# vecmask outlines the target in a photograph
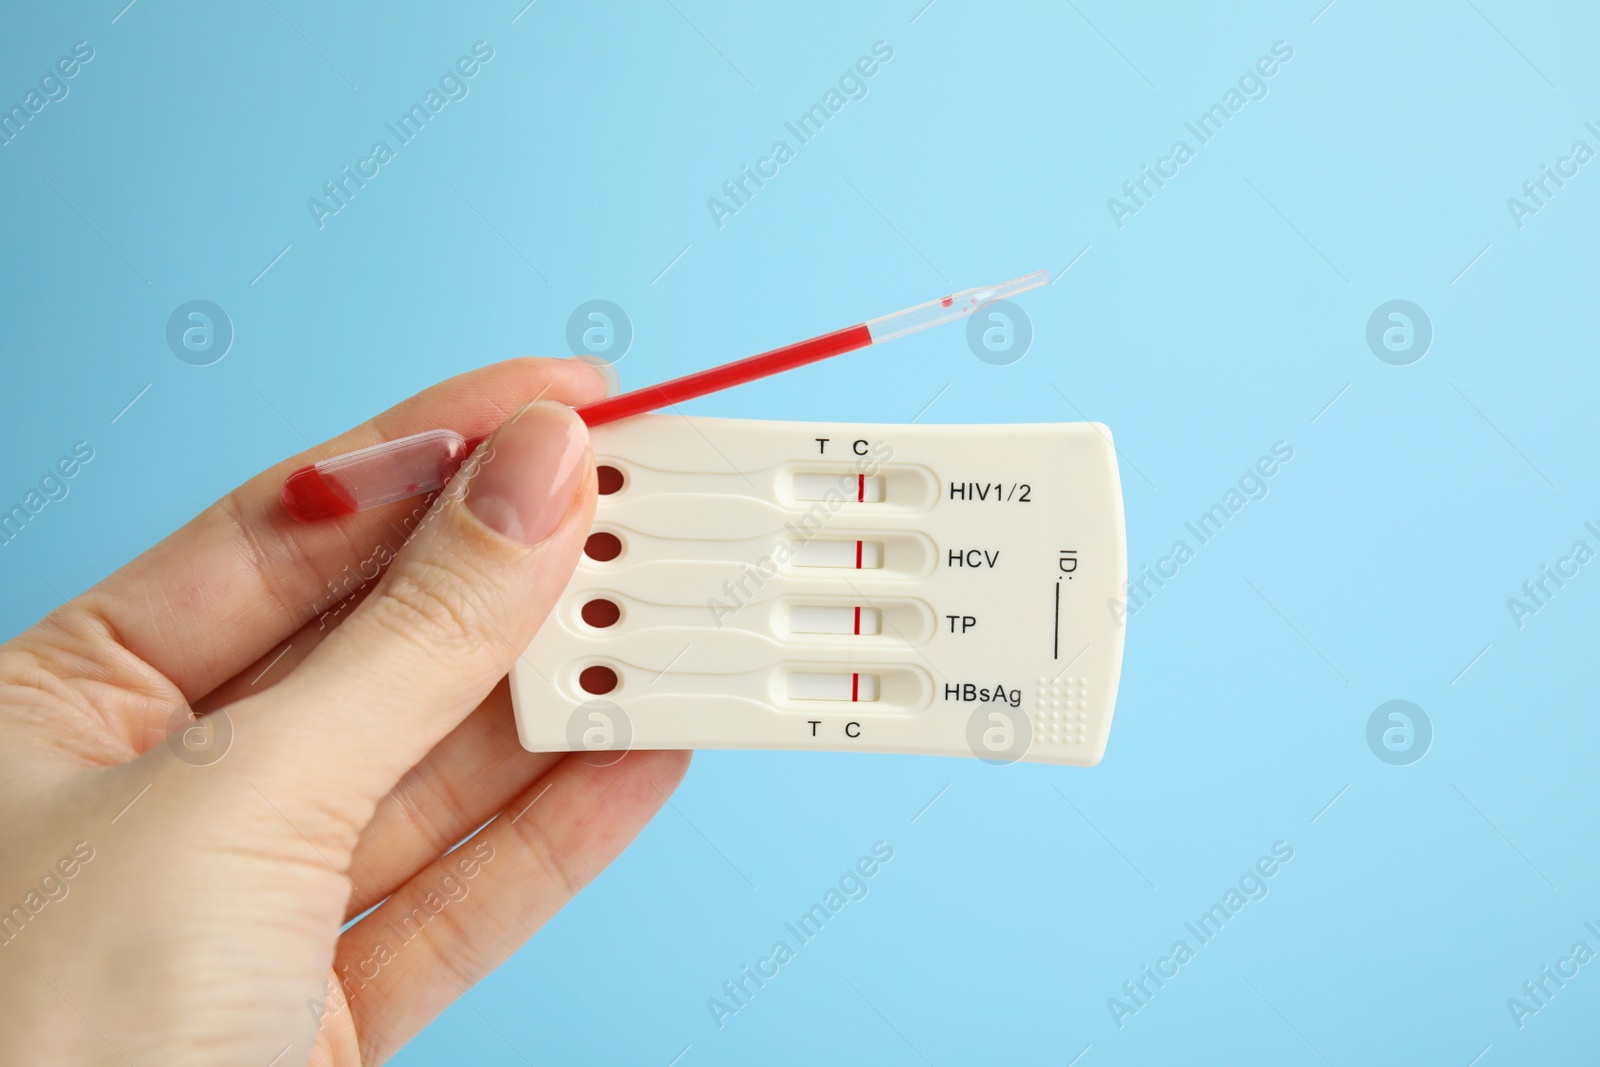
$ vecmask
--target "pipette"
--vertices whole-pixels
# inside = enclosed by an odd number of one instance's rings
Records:
[[[578,408],[577,413],[589,427],[648,412],[962,318],[986,305],[1048,283],[1048,271],[1040,270],[996,286],[964,290],[904,310],[663,383],[647,386]],[[310,522],[339,517],[441,489],[488,435],[468,437],[449,429],[435,429],[390,441],[298,468],[287,479],[279,497],[287,514],[300,521]]]

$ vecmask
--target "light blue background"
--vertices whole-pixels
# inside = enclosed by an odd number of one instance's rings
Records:
[[[564,353],[567,314],[593,297],[623,305],[637,333],[621,377],[637,386],[1036,267],[1071,268],[1052,288],[1021,297],[1036,338],[1020,363],[989,366],[950,328],[693,404],[695,413],[786,419],[909,421],[961,423],[1101,419],[1122,450],[1130,559],[1152,564],[1278,440],[1295,459],[1133,619],[1109,752],[1092,771],[903,757],[708,752],[634,847],[523,951],[422,1034],[398,1063],[1266,1063],[1551,1063],[1591,1055],[1600,1036],[1600,963],[1589,965],[1519,1031],[1505,1003],[1600,921],[1595,706],[1600,564],[1590,564],[1519,630],[1505,602],[1599,523],[1594,305],[1600,162],[1590,164],[1519,230],[1505,202],[1600,120],[1594,7],[1477,0],[1142,6],[911,0],[759,5],[687,1],[315,5],[304,0],[208,5],[115,0],[9,9],[0,19],[0,102],[9,107],[80,38],[96,57],[0,156],[3,398],[0,503],[9,508],[78,439],[97,457],[0,557],[7,636],[130,559],[248,474],[443,377],[514,353]],[[871,887],[720,1031],[705,1003],[877,840],[896,850]],[[318,230],[305,203],[480,38],[496,57],[344,210]],[[1296,850],[1270,887],[1120,1030],[1107,1002],[1278,840]],[[895,58],[740,214],[715,227],[704,204],[881,39]],[[1120,230],[1105,204],[1280,39],[1295,55],[1213,141]],[[238,330],[231,353],[208,368],[180,363],[163,340],[168,313],[192,297],[217,301]],[[1410,767],[1380,763],[1364,739],[1372,709],[1396,697],[1420,704],[1436,730],[1431,752]],[[1391,367],[1365,345],[1368,314],[1394,297],[1422,305],[1436,334],[1420,363]]]

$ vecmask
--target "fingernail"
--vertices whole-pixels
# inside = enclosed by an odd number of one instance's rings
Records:
[[[600,356],[593,354],[586,353],[576,356],[578,360],[589,364],[599,370],[606,382],[608,397],[617,395],[620,391],[620,378],[614,364]]]
[[[569,508],[587,467],[587,429],[571,409],[553,401],[534,401],[511,418],[488,443],[467,492],[466,506],[482,523],[513,541],[530,545],[542,541],[555,529]]]

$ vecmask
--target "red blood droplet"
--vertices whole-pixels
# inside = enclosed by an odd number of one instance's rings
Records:
[[[617,558],[622,553],[622,544],[620,538],[615,534],[602,531],[590,535],[585,544],[584,555],[598,562],[608,562]]]
[[[579,676],[579,686],[584,692],[597,696],[609,693],[616,689],[619,683],[619,679],[615,671],[605,665],[593,665],[584,669]]]
[[[952,306],[953,300],[953,296],[945,296],[940,301],[941,307],[948,308]]]
[[[608,628],[616,624],[620,618],[620,607],[613,601],[603,598],[598,598],[584,604],[580,613],[584,622],[595,628]]]

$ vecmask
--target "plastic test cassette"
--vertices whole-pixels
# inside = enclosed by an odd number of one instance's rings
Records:
[[[1126,561],[1121,493],[1111,434],[1099,423],[923,426],[801,423],[646,415],[595,428],[592,437],[602,496],[584,556],[557,606],[510,675],[520,742],[533,751],[711,748],[899,752],[1092,766],[1104,755],[1124,651],[1122,628],[1107,606],[1124,588]]]

